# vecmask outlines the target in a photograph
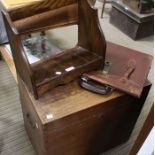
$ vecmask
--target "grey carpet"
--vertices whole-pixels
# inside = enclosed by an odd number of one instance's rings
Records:
[[[14,79],[13,78],[7,66],[4,61],[0,61],[0,155],[32,155],[35,153],[34,152],[26,134],[24,127],[23,119],[22,114],[19,98],[18,89]]]
[[[0,61],[0,155],[33,155],[35,154],[30,142],[26,134],[24,127],[22,113],[19,98],[18,90],[15,82],[7,66],[4,61]],[[106,39],[107,40],[128,47],[139,50],[140,51],[145,51],[145,52],[153,55],[153,37],[149,37],[138,41],[134,41],[125,35],[120,31],[109,23],[109,12],[110,8],[108,6],[105,10],[104,17],[102,20],[100,20]],[[131,148],[138,134],[147,115],[151,105],[153,102],[153,86],[145,104],[141,114],[138,120],[134,130],[131,137],[128,142],[113,149],[101,155],[128,155]],[[151,71],[149,75],[149,78],[153,84],[153,64],[152,67]],[[76,39],[76,36],[74,31],[72,31],[72,37]],[[73,38],[72,40],[73,44],[75,43]],[[101,5],[99,3],[98,6],[100,8]],[[100,12],[99,10],[99,14],[100,16]],[[63,33],[66,34],[66,32]]]

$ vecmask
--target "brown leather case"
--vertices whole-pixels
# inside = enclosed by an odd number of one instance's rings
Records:
[[[104,71],[100,71],[92,72],[84,74],[84,76],[85,76],[100,83],[109,85],[113,87],[123,91],[137,97],[140,97],[143,87],[148,75],[151,66],[152,56],[124,47],[112,43],[108,43],[107,46],[106,57],[106,61],[110,62],[111,66],[111,68],[109,65],[109,69],[107,73],[106,69],[106,67]]]

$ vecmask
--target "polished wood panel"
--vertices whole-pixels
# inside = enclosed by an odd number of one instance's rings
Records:
[[[11,11],[11,18],[14,20],[16,20],[20,18],[21,20],[21,18],[31,16],[37,13],[40,13],[48,10],[52,10],[60,8],[66,6],[76,3],[77,3],[77,0],[45,0],[47,1],[43,1],[30,6],[26,6],[22,8],[20,8],[17,10]],[[28,8],[32,11],[27,12],[27,8]],[[19,12],[21,12],[20,16],[19,13]]]
[[[19,33],[20,32],[27,32],[32,31],[32,29],[38,30],[41,27],[44,27],[46,24],[46,27],[50,28],[54,28],[71,24],[77,24],[78,18],[78,9],[77,4],[72,4],[67,6],[59,8],[60,9],[51,10],[41,13],[25,18],[24,18],[20,20],[16,20],[14,23],[15,26]],[[63,13],[63,17],[62,19],[62,15]],[[39,24],[39,28],[38,27]]]
[[[82,47],[103,57],[104,58],[105,58],[106,44],[106,43],[103,32],[99,23],[98,14],[96,9],[92,9],[93,6],[90,4],[89,6],[88,3],[90,1],[84,0],[80,0],[79,3],[79,19],[78,26],[79,24],[78,39],[78,45]],[[101,60],[103,60],[102,62],[104,65],[104,59]],[[88,11],[85,11],[86,10]]]

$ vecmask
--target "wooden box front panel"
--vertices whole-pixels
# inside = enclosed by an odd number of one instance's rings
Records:
[[[112,98],[107,101],[103,102],[82,110],[56,120],[46,123],[41,121],[43,119],[38,116],[39,112],[33,104],[31,98],[29,94],[19,79],[19,84],[22,106],[25,124],[26,129],[32,143],[38,155],[83,155],[95,155],[105,151],[106,150],[116,146],[126,141],[129,137],[140,112],[146,97],[150,86],[145,87],[141,98],[139,99],[130,96],[125,94],[114,98]],[[30,119],[27,118],[27,112],[30,116]],[[41,102],[40,105],[36,105],[41,107]]]
[[[144,98],[146,97],[147,92],[146,88],[143,94],[143,98],[139,99],[132,97],[128,95],[124,95],[113,100],[110,100],[107,102],[99,104],[99,105],[77,113],[56,121],[47,125],[45,134],[46,144],[47,148],[49,148],[47,154],[60,155],[62,154],[67,155],[95,155],[103,152],[124,142],[127,141],[133,129],[135,123],[138,117],[144,102]]]

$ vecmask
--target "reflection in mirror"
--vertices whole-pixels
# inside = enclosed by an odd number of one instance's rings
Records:
[[[30,64],[37,62],[40,60],[45,59],[49,57],[55,56],[58,54],[63,52],[68,49],[75,47],[78,41],[78,30],[77,25],[73,25],[75,26],[70,26],[54,29],[39,33],[37,33],[30,35],[25,38],[23,38],[23,44],[24,50],[27,56],[28,60]]]

